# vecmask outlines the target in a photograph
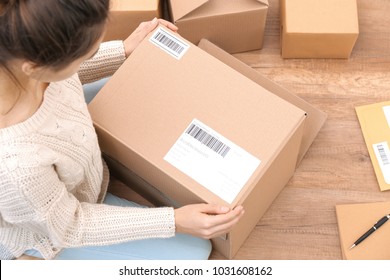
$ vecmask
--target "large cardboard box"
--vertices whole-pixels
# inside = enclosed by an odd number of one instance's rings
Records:
[[[106,34],[103,41],[116,40],[124,40],[138,27],[141,22],[146,21],[150,21],[155,17],[160,18],[162,15],[162,5],[160,0],[112,0],[111,3],[109,19],[107,26]]]
[[[356,0],[280,0],[281,16],[281,52],[283,58],[349,58],[359,34],[357,5]]]
[[[165,29],[160,27],[142,42],[89,105],[90,112],[95,124],[102,150],[105,155],[111,170],[141,193],[146,195],[157,203],[175,206],[201,202],[218,203],[234,207],[241,204],[245,207],[246,213],[237,226],[227,235],[213,239],[214,248],[228,258],[233,257],[261,217],[292,176],[297,165],[325,120],[325,115],[271,82],[256,75],[250,69],[206,40],[201,43],[202,49]],[[221,59],[243,71],[244,75],[225,64]],[[279,94],[294,101],[285,101]],[[257,82],[263,82],[267,88],[260,86]]]
[[[266,18],[268,10],[268,0],[167,0],[169,5],[170,15],[171,21],[175,23],[178,27],[182,36],[194,44],[198,44],[201,39],[206,38],[230,53],[235,53],[258,49],[262,49]]]

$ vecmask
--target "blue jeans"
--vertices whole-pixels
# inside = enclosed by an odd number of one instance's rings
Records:
[[[84,84],[83,87],[86,103],[90,103],[91,100],[95,97],[98,92],[106,83],[109,80],[109,76],[108,78],[104,78],[95,82],[90,83],[88,84]],[[114,92],[113,94],[115,94]]]
[[[208,259],[212,249],[211,241],[183,234],[176,234],[176,236],[169,238],[162,238],[138,240],[113,245],[103,246],[94,246],[75,248],[65,248],[56,256],[55,260],[204,260]],[[108,193],[104,201],[105,204],[128,207],[146,207]],[[27,255],[43,258],[37,250],[29,250],[24,253]]]

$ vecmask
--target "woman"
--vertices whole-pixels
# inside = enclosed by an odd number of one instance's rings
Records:
[[[97,138],[84,99],[82,84],[112,75],[137,46],[142,39],[160,23],[175,31],[176,27],[171,23],[157,19],[143,23],[126,40],[101,43],[109,11],[109,0],[49,0],[43,1],[21,0],[0,0],[0,236],[0,259],[14,259],[24,254],[51,259],[207,259],[211,250],[209,239],[228,232],[238,221],[244,212],[241,206],[231,209],[217,205],[201,204],[188,205],[177,209],[168,207],[154,208],[143,207],[115,196],[107,192],[109,177],[107,168],[102,160]]]

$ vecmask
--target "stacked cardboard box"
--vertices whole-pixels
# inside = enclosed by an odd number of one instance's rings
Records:
[[[167,204],[177,207],[185,204],[202,202],[223,204],[232,207],[243,205],[247,211],[237,226],[226,236],[213,239],[214,247],[229,259],[233,257],[258,221],[292,176],[297,165],[304,155],[325,120],[324,114],[279,86],[260,76],[256,72],[206,40],[202,40],[199,48],[177,35],[161,27],[145,39],[89,105],[90,110],[98,134],[101,147],[110,165],[111,170],[158,204]]]

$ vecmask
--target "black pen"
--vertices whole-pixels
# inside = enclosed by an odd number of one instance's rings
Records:
[[[374,232],[386,222],[390,219],[390,214],[383,217],[371,228],[365,233],[357,240],[354,243],[349,249],[351,249],[358,245],[360,243],[364,240]]]

